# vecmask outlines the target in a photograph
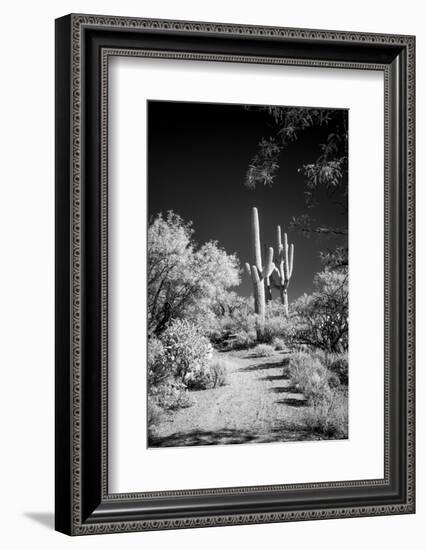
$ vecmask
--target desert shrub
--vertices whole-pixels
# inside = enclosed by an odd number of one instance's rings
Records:
[[[238,285],[240,281],[238,260],[235,255],[229,255],[214,241],[207,242],[200,246],[194,241],[192,223],[187,223],[178,215],[170,211],[165,216],[158,214],[150,223],[148,229],[148,254],[147,271],[148,283],[147,310],[148,333],[159,337],[176,318],[192,319],[197,325],[197,320],[209,320],[206,314],[223,301],[227,303],[229,288]]]
[[[200,329],[194,324],[186,320],[177,319],[173,321],[169,327],[164,332],[162,337],[165,359],[172,369],[174,376],[189,388],[202,384],[203,377],[208,375],[208,363],[212,356],[213,349],[208,339],[202,335]]]
[[[148,339],[147,353],[148,373],[148,383],[150,387],[159,385],[162,382],[170,375],[170,367],[167,363],[163,343],[158,339],[154,337]]]
[[[253,346],[256,342],[257,336],[255,331],[251,331],[247,332],[243,331],[239,331],[241,332],[236,333],[232,339],[228,340],[228,347],[235,350],[248,349]]]
[[[268,344],[261,343],[263,344],[258,344],[253,350],[253,354],[257,357],[268,357],[274,355],[275,351],[274,347]]]
[[[347,356],[343,355],[337,358],[331,362],[329,369],[334,375],[338,377],[340,384],[348,386],[348,361]]]
[[[170,377],[157,386],[151,386],[149,392],[148,403],[156,406],[165,411],[172,411],[181,408],[187,407],[192,404],[192,400],[186,387],[182,382],[172,377]]]
[[[263,343],[272,344],[275,338],[279,338],[289,342],[292,338],[293,327],[292,327],[292,319],[286,317],[285,311],[283,306],[280,302],[273,300],[267,304],[266,312],[266,316],[262,331],[258,337],[258,342]]]
[[[332,438],[343,439],[348,437],[348,415],[347,396],[342,392],[338,390],[334,390],[329,393],[327,399],[323,399],[321,402],[304,411],[303,418],[306,427],[313,432]]]
[[[215,388],[216,387],[224,386],[227,382],[227,378],[228,362],[224,359],[214,356],[211,361],[209,365],[211,382],[211,387]]]
[[[317,359],[322,363],[329,369],[330,373],[330,377],[337,376],[340,384],[344,385],[348,385],[348,352],[327,352],[323,350],[317,349],[310,352],[311,356]]]
[[[210,389],[223,386],[227,383],[227,361],[214,355],[213,357],[202,371],[197,372],[189,382],[188,387],[193,390],[201,390]]]
[[[253,299],[239,296],[236,292],[228,290],[220,290],[212,297],[202,297],[194,304],[185,311],[185,315],[180,317],[190,321],[200,327],[202,333],[218,348],[229,346],[229,340],[233,340],[234,336],[241,332],[249,333],[255,331],[256,327],[256,315],[254,314]]]
[[[209,365],[205,365],[203,368],[197,369],[191,372],[187,377],[185,382],[187,387],[192,390],[203,390],[212,388],[213,386],[212,372]]]
[[[171,411],[184,407],[190,406],[192,402],[186,387],[181,381],[176,379],[173,373],[173,365],[167,357],[166,351],[162,341],[152,336],[148,341],[148,395],[147,418],[149,432],[153,433],[157,424]]]
[[[348,275],[346,271],[335,271],[327,269],[315,275],[314,284],[315,290],[313,294],[301,296],[293,305],[295,330],[294,339],[297,343],[306,344],[311,347],[321,349],[327,352],[341,352],[347,350],[348,346]]]
[[[336,376],[338,379],[340,384],[348,386],[348,356],[347,352],[327,352],[323,350],[317,349],[310,352],[311,357],[316,358],[328,368],[330,372],[330,380],[335,380]]]
[[[191,406],[193,401],[187,389],[183,384],[172,377],[167,378],[169,379],[164,380],[158,385],[150,385],[148,389],[147,410],[147,423],[149,437],[154,434],[159,424],[173,412],[178,409]]]
[[[300,351],[307,353],[314,359],[318,360],[319,361],[324,365],[328,367],[329,366],[328,362],[328,358],[329,354],[324,351],[324,350],[316,348],[310,350],[308,346],[304,344],[303,343],[300,347]]]
[[[222,320],[222,330],[226,331],[230,334],[247,333],[256,333],[256,330],[258,322],[257,316],[253,312],[253,308],[249,309],[248,307],[244,309],[241,309],[234,313],[232,317],[228,317]]]
[[[278,351],[286,351],[289,349],[288,348],[284,339],[283,338],[275,337],[272,341],[272,346]]]
[[[292,386],[302,392],[309,403],[315,405],[319,405],[320,403],[329,399],[331,391],[328,381],[329,375],[327,368],[316,358],[307,353],[297,353],[292,356],[290,362],[288,369],[288,373],[290,377]]]
[[[332,390],[333,389],[338,388],[341,384],[339,376],[336,373],[330,372],[328,378],[328,384]]]
[[[234,298],[231,303],[228,303],[227,308],[222,304],[220,310],[215,309],[216,319],[216,325],[210,322],[211,330],[206,333],[211,341],[212,341],[218,346],[225,345],[233,349],[247,349],[258,343],[272,344],[275,338],[279,338],[291,343],[294,330],[292,320],[286,318],[283,305],[275,300],[267,304],[266,313],[266,317],[261,330],[260,329],[258,316],[253,312],[253,303],[252,299],[238,297],[238,300]],[[207,322],[204,320],[198,324],[202,325]],[[227,314],[221,314],[224,310]]]
[[[148,398],[147,414],[147,418],[148,428],[152,430],[156,424],[158,424],[162,419],[164,415],[163,409],[156,403],[155,399],[150,396]]]

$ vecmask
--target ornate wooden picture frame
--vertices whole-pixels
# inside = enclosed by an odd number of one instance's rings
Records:
[[[196,527],[415,513],[414,393],[414,269],[415,37],[405,36],[178,21],[72,14],[56,20],[56,529],[70,535],[78,535]],[[384,136],[385,280],[384,479],[219,488],[122,494],[108,492],[108,279],[107,275],[108,193],[108,79],[108,60],[115,56],[218,61],[382,71],[384,78]]]

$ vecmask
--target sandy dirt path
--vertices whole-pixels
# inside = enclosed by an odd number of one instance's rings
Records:
[[[179,410],[160,425],[154,437],[150,442],[150,446],[168,446],[199,445],[302,440],[307,438],[305,430],[297,428],[298,419],[306,403],[302,394],[293,391],[288,380],[282,371],[289,357],[285,352],[276,352],[274,356],[263,358],[255,357],[249,353],[224,352],[219,355],[228,362],[227,385],[209,390],[191,392],[195,402],[191,407]]]

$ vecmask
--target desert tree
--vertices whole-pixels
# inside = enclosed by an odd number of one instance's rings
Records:
[[[166,216],[159,214],[149,223],[148,234],[147,285],[148,289],[148,333],[158,336],[165,330],[173,319],[184,318],[195,303],[198,307],[210,308],[217,298],[227,292],[230,288],[239,284],[239,265],[236,256],[228,254],[214,241],[210,241],[200,246],[194,241],[192,223],[186,223],[177,213],[168,212]]]
[[[298,172],[303,177],[306,206],[312,212],[319,203],[326,201],[347,217],[348,207],[348,138],[347,115],[346,110],[269,106],[265,107],[246,107],[251,110],[256,109],[264,112],[272,128],[269,136],[263,136],[259,141],[257,151],[251,160],[245,178],[245,185],[252,190],[259,186],[273,186],[279,172],[280,164],[285,156],[285,150],[305,133],[312,131],[320,131],[322,143],[319,144],[317,156],[299,167]],[[327,223],[319,223],[310,212],[292,216],[290,225],[291,229],[299,231],[307,237],[313,236],[330,238],[335,237],[343,241],[347,239],[347,226],[333,226]],[[338,262],[347,265],[347,245],[341,247],[334,259],[335,249],[329,249],[327,253],[331,264]]]
[[[348,275],[347,270],[333,270],[325,269],[324,271],[317,273],[314,279],[314,292],[310,294],[303,294],[293,305],[294,316],[292,320],[296,327],[295,337],[298,342],[329,352],[348,350]]]

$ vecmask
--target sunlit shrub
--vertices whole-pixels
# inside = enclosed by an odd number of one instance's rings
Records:
[[[338,390],[334,390],[329,393],[327,398],[310,408],[305,410],[303,414],[303,421],[308,429],[315,433],[324,435],[330,438],[340,439],[344,439],[348,437],[348,403],[346,394]]]
[[[210,362],[209,366],[210,374],[211,387],[218,387],[226,385],[227,381],[228,361],[219,357],[214,356]]]
[[[192,404],[192,400],[186,387],[182,382],[171,377],[166,380],[157,386],[153,386],[150,388],[148,401],[166,411],[172,411],[181,408],[187,407]]]
[[[272,341],[272,346],[278,351],[286,351],[289,349],[288,348],[284,339],[283,338],[275,337]]]
[[[348,352],[327,352],[323,350],[317,349],[308,353],[313,358],[317,359],[329,369],[329,379],[330,385],[335,385],[337,379],[338,383],[344,386],[348,385]]]
[[[330,371],[338,377],[340,384],[348,386],[348,361],[347,356],[341,356],[332,361],[330,365]]]
[[[257,336],[255,331],[251,331],[247,332],[241,331],[235,334],[233,338],[228,341],[228,345],[230,349],[238,350],[247,349],[255,345]]]
[[[316,358],[306,353],[297,353],[291,357],[288,371],[291,381],[292,386],[302,392],[307,400],[311,404],[317,405],[326,400],[330,398],[331,389],[328,383],[329,374],[327,368]]]
[[[164,381],[171,373],[170,365],[167,364],[163,343],[158,339],[154,337],[148,339],[147,352],[148,374],[148,381],[149,387],[158,385]]]
[[[148,396],[147,417],[148,429],[152,430],[162,419],[164,415],[164,410],[157,404],[156,400],[152,396]]]
[[[274,355],[275,351],[274,347],[268,344],[258,344],[253,350],[253,355],[257,357],[268,357]]]
[[[316,274],[314,281],[315,292],[309,295],[305,294],[297,299],[292,305],[295,329],[294,338],[295,342],[306,344],[313,348],[318,348],[328,352],[338,352],[347,351],[348,347],[348,275],[346,270],[333,271],[328,269]]]
[[[202,384],[202,380],[208,373],[208,365],[209,361],[212,357],[213,349],[208,339],[202,335],[200,329],[194,324],[188,321],[179,319],[173,321],[169,327],[164,331],[162,338],[164,349],[165,359],[171,367],[174,376],[189,388]]]

